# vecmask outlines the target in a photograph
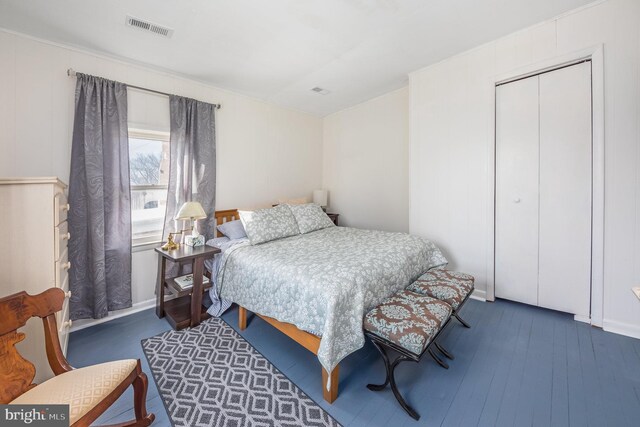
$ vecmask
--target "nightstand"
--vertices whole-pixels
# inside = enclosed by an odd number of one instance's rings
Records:
[[[159,267],[158,280],[156,288],[156,313],[159,318],[166,316],[169,323],[175,330],[198,326],[201,321],[210,317],[202,305],[203,292],[211,287],[211,282],[203,286],[204,260],[210,258],[219,253],[220,249],[204,245],[194,248],[189,246],[181,245],[179,249],[170,251],[165,251],[160,248],[154,249],[159,255]],[[173,277],[166,278],[166,266],[167,260],[182,264],[191,261],[194,280],[193,286],[188,289],[182,289],[175,281]],[[165,301],[165,296],[167,292],[175,298]]]
[[[336,226],[340,225],[338,223],[339,214],[335,213],[327,213],[327,215],[333,222]]]

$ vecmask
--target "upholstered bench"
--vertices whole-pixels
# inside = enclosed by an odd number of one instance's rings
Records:
[[[414,282],[406,288],[416,293],[438,299],[447,303],[453,308],[453,316],[465,326],[470,329],[470,325],[460,317],[459,312],[462,307],[474,290],[474,277],[468,274],[442,269],[434,269],[425,273]]]
[[[451,319],[452,309],[450,305],[442,301],[407,290],[402,290],[385,300],[379,305],[366,314],[364,321],[364,331],[381,354],[386,367],[386,378],[384,383],[379,385],[370,384],[366,386],[371,390],[380,391],[390,384],[394,395],[404,410],[412,417],[418,421],[419,415],[405,401],[399,392],[395,382],[394,373],[395,369],[400,362],[407,361],[419,362],[425,352],[430,351],[430,347],[433,343],[440,348],[436,342],[437,337]],[[388,348],[395,350],[399,355],[395,360],[391,361],[387,352]]]

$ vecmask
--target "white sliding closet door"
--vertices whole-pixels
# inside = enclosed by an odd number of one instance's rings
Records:
[[[591,137],[591,64],[586,62],[502,85],[496,88],[495,293],[499,297],[576,314],[585,320],[590,315],[592,146]]]
[[[538,304],[544,307],[572,313],[585,318],[590,315],[591,273],[592,153],[591,106],[591,63],[587,62],[544,74],[539,76],[540,109],[540,188],[539,273]]]
[[[496,178],[495,279],[495,288],[496,296],[529,304],[537,304],[538,269],[538,164],[539,144],[538,121],[538,76],[496,87]]]

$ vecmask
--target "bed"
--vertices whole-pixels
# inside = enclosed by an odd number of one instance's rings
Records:
[[[362,318],[367,311],[398,290],[403,289],[428,269],[445,265],[446,260],[434,244],[422,238],[404,233],[393,233],[336,226],[252,246],[247,242],[233,246],[222,254],[216,284],[220,296],[239,305],[239,326],[241,330],[247,328],[247,312],[253,312],[310,351],[316,354],[322,366],[323,397],[330,403],[337,399],[339,363],[342,359],[363,346]],[[239,218],[236,210],[216,211],[216,220],[218,224]]]

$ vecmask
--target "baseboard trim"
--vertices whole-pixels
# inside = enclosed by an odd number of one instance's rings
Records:
[[[70,333],[77,331],[113,320],[148,309],[154,307],[156,302],[155,298],[133,304],[132,307],[125,309],[109,312],[108,316],[101,319],[83,319],[75,321],[70,329]]]
[[[469,298],[480,301],[484,302],[488,301],[486,299],[486,291],[477,289],[475,289]]]
[[[574,315],[574,320],[580,322],[584,323],[591,324],[591,318],[590,316]]]
[[[70,330],[70,333],[94,326],[113,320],[132,314],[154,307],[156,302],[154,297],[154,299],[144,301],[133,304],[132,307],[126,309],[110,312],[107,317],[100,319],[82,319],[73,322],[73,325]],[[469,298],[480,301],[486,302],[486,291],[476,289]]]
[[[640,339],[640,325],[636,325],[622,322],[608,320],[604,319],[603,322],[603,330],[614,333],[634,338]]]

